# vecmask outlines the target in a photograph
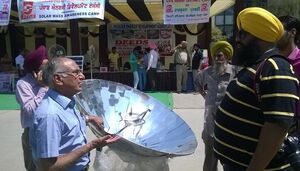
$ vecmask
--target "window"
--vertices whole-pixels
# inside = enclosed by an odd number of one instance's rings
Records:
[[[232,37],[233,33],[233,27],[234,19],[233,21],[234,14],[233,16],[234,10],[234,8],[232,7],[230,8],[224,12],[221,13],[215,17],[215,24],[221,31],[222,29],[223,34],[227,36],[227,38],[228,38]]]

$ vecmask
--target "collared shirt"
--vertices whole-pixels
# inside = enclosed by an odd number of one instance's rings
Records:
[[[158,52],[153,49],[152,49],[149,54],[148,69],[153,68],[157,68],[157,65],[159,56]]]
[[[50,89],[41,103],[34,114],[34,120],[32,129],[30,129],[30,142],[32,146],[33,156],[35,161],[39,158],[48,158],[61,156],[81,147],[87,143],[86,132],[85,134],[86,126],[85,120],[75,108],[75,99],[70,99],[62,95],[51,89]],[[79,171],[83,169],[89,162],[89,154],[87,153],[77,160],[74,165],[67,169],[67,171]]]
[[[297,59],[300,58],[300,51],[298,47],[294,48],[294,49],[290,54],[288,57],[289,60],[293,60],[292,61]]]
[[[129,61],[132,73],[133,72],[137,71],[137,57],[136,56],[133,52],[130,54]]]
[[[21,117],[20,115],[21,120],[21,124],[22,128],[26,128],[32,126],[33,114],[36,109],[41,102],[48,88],[44,87],[41,87],[30,73],[28,73],[23,77],[19,79],[16,85],[16,98],[21,107]]]
[[[141,68],[147,69],[147,68],[149,61],[148,62],[150,54],[151,53],[145,53],[147,54],[143,54],[145,55],[143,56],[141,64],[138,66]]]
[[[204,141],[206,141],[208,137],[206,136],[213,137],[214,133],[214,124],[217,107],[219,106],[225,94],[227,86],[229,82],[232,77],[232,69],[231,65],[227,64],[225,72],[222,74],[217,75],[214,70],[214,67],[212,66],[200,71],[196,77],[195,81],[195,85],[198,86],[203,89],[206,86],[208,90],[205,99],[204,128],[205,132],[202,137]]]
[[[293,73],[292,68],[288,61],[280,57],[272,57],[266,61],[260,74],[256,72],[259,63],[243,68],[229,84],[225,95],[216,113],[214,150],[218,158],[225,164],[241,166],[247,168],[252,158],[257,147],[262,128],[265,122],[284,124],[284,125],[289,126],[294,122],[294,114],[296,107],[296,101],[299,99],[298,94],[298,81]],[[287,165],[287,161],[277,161],[274,158],[269,164],[267,169],[271,169],[282,168]],[[260,103],[254,88],[256,73],[259,80],[255,81],[258,83],[260,95]]]
[[[116,68],[118,67],[118,63],[119,53],[115,52],[117,53],[110,53],[108,58],[109,58],[114,65],[115,69]]]
[[[203,54],[199,48],[198,50],[193,52],[192,57],[192,68],[193,70],[197,70],[200,69],[200,65],[203,58]]]
[[[175,50],[174,59],[175,64],[187,64],[189,59],[188,60],[189,56],[188,53],[186,49],[180,49],[182,48],[178,49]]]
[[[299,67],[300,63],[300,51],[298,47],[296,47],[290,54],[288,57],[288,58],[290,62],[293,66],[296,73],[298,79],[300,79],[300,65]]]
[[[196,85],[202,88],[206,87],[207,85],[207,94],[205,97],[205,104],[206,108],[210,107],[211,112],[215,114],[217,108],[221,102],[225,94],[227,86],[229,82],[232,77],[232,66],[228,64],[227,65],[226,69],[224,73],[220,75],[215,74],[213,65],[205,69],[200,71],[197,76],[195,81]]]

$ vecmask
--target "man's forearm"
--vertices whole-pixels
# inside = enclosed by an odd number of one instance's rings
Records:
[[[38,167],[40,171],[63,171],[70,167],[81,157],[85,154],[95,148],[89,143],[87,144],[71,152],[64,155],[62,155],[56,158],[48,158],[40,159],[39,162]]]
[[[281,146],[284,139],[288,131],[288,126],[278,124],[274,123],[270,123],[266,122],[263,126],[260,135],[258,144],[249,166],[247,170],[245,171],[263,171],[278,151]]]

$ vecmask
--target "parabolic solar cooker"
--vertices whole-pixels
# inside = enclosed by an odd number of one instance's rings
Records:
[[[103,117],[103,126],[89,125],[94,134],[99,137],[109,134],[119,135],[121,139],[114,143],[109,145],[110,148],[115,148],[127,152],[131,152],[139,155],[156,157],[157,156],[165,156],[172,157],[193,154],[197,146],[197,141],[193,132],[186,122],[170,109],[154,98],[134,88],[118,83],[110,81],[97,79],[91,79],[89,80],[84,80],[82,86],[82,91],[75,95],[76,104],[81,113],[88,115],[97,115]]]

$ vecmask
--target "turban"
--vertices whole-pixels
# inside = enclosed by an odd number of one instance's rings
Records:
[[[244,30],[256,37],[267,42],[275,43],[276,42],[281,38],[284,32],[284,29],[282,24],[273,14],[266,10],[258,7],[251,7],[243,10],[238,14],[237,19],[237,26],[239,30],[243,29]]]
[[[229,61],[230,60],[233,54],[233,47],[226,41],[219,41],[215,43],[214,43],[211,48],[211,53],[213,57],[217,54],[215,53],[221,52],[219,51],[223,52],[223,53],[226,57]]]
[[[156,49],[157,47],[157,46],[154,42],[150,41],[148,44],[148,47],[151,49]]]
[[[26,56],[24,64],[25,69],[29,72],[38,70],[40,67],[44,59],[48,59],[47,51],[45,46],[40,46],[35,50],[31,52]]]

